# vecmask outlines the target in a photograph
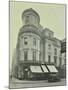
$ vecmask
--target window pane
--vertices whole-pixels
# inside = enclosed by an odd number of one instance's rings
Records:
[[[49,43],[48,45],[48,49],[50,50],[51,49],[51,45]]]
[[[48,63],[52,62],[51,61],[51,57],[52,56],[48,55]]]
[[[37,46],[36,45],[36,38],[33,38],[33,45]]]
[[[27,60],[28,58],[28,51],[24,51],[24,60]]]
[[[28,44],[27,41],[27,37],[24,37],[24,44],[27,45]]]
[[[36,60],[36,51],[33,51],[33,60]]]
[[[58,57],[54,56],[54,63],[57,64],[57,58]]]
[[[39,60],[41,60],[41,52],[39,52]]]
[[[62,60],[60,56],[59,61],[59,66],[62,64]]]
[[[54,54],[57,55],[57,49],[54,49]]]
[[[26,16],[26,20],[25,23],[28,24],[29,22],[29,16]]]

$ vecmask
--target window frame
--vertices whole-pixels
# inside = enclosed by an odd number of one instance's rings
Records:
[[[30,16],[28,15],[26,15],[25,18],[25,23],[28,24],[29,22],[29,20]]]
[[[28,50],[24,50],[24,60],[27,61],[28,59]]]
[[[28,44],[27,40],[28,42],[28,38],[26,37],[24,37],[24,45],[27,45]]]
[[[48,49],[51,50],[51,44],[48,44]]]
[[[54,55],[57,55],[57,49],[55,47],[54,51]]]
[[[36,51],[33,51],[33,60],[36,61]]]
[[[51,63],[51,55],[48,55],[48,63]]]
[[[54,56],[54,62],[56,66],[57,64],[57,56]]]
[[[36,46],[36,38],[33,38],[33,45]]]

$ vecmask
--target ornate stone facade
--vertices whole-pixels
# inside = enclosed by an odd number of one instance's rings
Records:
[[[40,19],[39,15],[36,11],[31,8],[28,9],[27,9],[22,13],[22,17],[23,25],[20,30],[18,35],[18,39],[16,48],[16,52],[17,66],[16,64],[17,68],[24,69],[26,69],[27,66],[29,69],[28,65],[33,64],[53,64],[57,67],[58,67],[62,64],[61,61],[62,63],[61,54],[61,41],[58,39],[54,37],[54,32],[53,32],[49,29],[47,28],[43,29],[43,28],[40,24]]]

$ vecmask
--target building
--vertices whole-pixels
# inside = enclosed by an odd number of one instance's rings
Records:
[[[22,17],[23,25],[19,31],[17,44],[16,48],[15,59],[16,57],[15,61],[15,65],[13,65],[13,70],[12,68],[13,73],[16,73],[13,75],[18,75],[19,72],[19,74],[21,73],[23,79],[23,73],[25,73],[25,77],[27,77],[27,74],[26,73],[30,74],[28,73],[30,72],[27,72],[30,68],[31,67],[31,69],[35,69],[34,68],[29,65],[37,65],[52,64],[57,67],[59,67],[61,64],[62,59],[61,58],[61,41],[55,37],[54,36],[54,32],[53,32],[49,29],[47,28],[43,29],[43,28],[40,24],[40,17],[38,13],[34,10],[32,8],[28,8],[30,9],[27,9],[22,13]],[[37,67],[35,67],[37,71],[38,72],[42,72],[39,66]]]
[[[62,40],[61,44],[61,48],[62,60],[62,65],[64,65],[65,64],[66,66],[66,39],[65,39],[63,40]]]
[[[62,60],[61,64],[62,63],[61,65],[60,74],[62,78],[66,78],[66,39],[63,39],[61,43],[61,50]]]
[[[54,33],[48,29],[46,27],[42,32],[43,37],[42,35],[43,39],[42,37],[43,45],[43,60],[47,63],[52,63],[57,67],[61,65],[61,41],[54,37]]]

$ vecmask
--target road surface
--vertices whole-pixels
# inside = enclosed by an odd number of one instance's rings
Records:
[[[10,80],[10,83],[9,88],[15,88],[13,89],[18,88],[24,88],[37,87],[44,87],[57,86],[65,86],[66,84],[66,80],[65,79],[61,79],[61,81],[57,82],[49,82],[46,80],[33,80],[35,81],[27,80],[21,80],[14,79]]]

